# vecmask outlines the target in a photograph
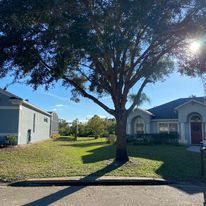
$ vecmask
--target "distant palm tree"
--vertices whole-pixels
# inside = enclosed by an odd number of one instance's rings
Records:
[[[142,93],[138,102],[137,103],[136,108],[143,104],[145,102],[146,102],[150,103],[151,101],[149,97],[144,93]],[[136,96],[135,94],[130,94],[129,97],[129,101],[133,102]]]

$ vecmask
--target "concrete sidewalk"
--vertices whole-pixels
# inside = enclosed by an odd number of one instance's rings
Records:
[[[193,152],[200,153],[200,146],[190,146],[186,149],[189,151]]]

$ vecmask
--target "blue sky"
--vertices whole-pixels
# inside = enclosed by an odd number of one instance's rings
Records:
[[[70,98],[71,95],[69,90],[65,90],[60,84],[55,84],[57,85],[46,92],[42,87],[35,91],[30,87],[25,85],[19,84],[14,84],[9,87],[8,91],[17,95],[25,99],[29,99],[29,102],[47,111],[56,111],[60,118],[64,119],[70,122],[76,118],[77,118],[81,121],[85,121],[89,118],[96,114],[103,117],[112,117],[98,106],[88,99],[82,98],[79,104],[71,101]],[[141,106],[143,108],[150,108],[167,102],[178,98],[187,97],[191,95],[202,96],[204,95],[204,91],[202,82],[200,78],[193,78],[185,76],[182,76],[178,73],[173,73],[163,81],[156,82],[155,84],[151,84],[146,87],[144,91],[150,98],[151,102],[150,104],[146,103]],[[2,89],[8,82],[10,78],[4,78],[6,79],[1,79],[0,86]],[[111,105],[111,100],[107,97],[102,100],[109,105]],[[133,94],[136,90],[132,90]]]

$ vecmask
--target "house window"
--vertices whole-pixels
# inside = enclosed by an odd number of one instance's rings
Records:
[[[178,127],[177,123],[169,123],[169,132],[177,132],[178,131]]]
[[[134,127],[136,128],[134,128],[135,134],[143,134],[144,133],[144,129],[145,125],[144,127],[144,121],[141,117],[137,117],[135,121]]]
[[[191,122],[201,122],[201,119],[199,115],[193,115],[190,119]]]
[[[44,117],[44,122],[48,123],[48,118],[46,117]]]
[[[159,123],[159,132],[162,133],[168,132],[168,123]]]
[[[159,132],[162,133],[168,133],[177,132],[178,131],[178,127],[177,123],[159,123]]]
[[[36,114],[34,112],[33,117],[33,133],[35,133],[35,124],[36,118]]]

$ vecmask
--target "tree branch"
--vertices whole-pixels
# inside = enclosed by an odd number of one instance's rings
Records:
[[[72,80],[67,77],[64,76],[63,79],[64,80],[70,84],[82,94],[82,96],[86,97],[92,100],[93,102],[97,104],[101,107],[106,111],[111,114],[114,115],[114,110],[109,108],[110,107],[108,107],[103,103],[93,96],[88,93],[76,83]]]

